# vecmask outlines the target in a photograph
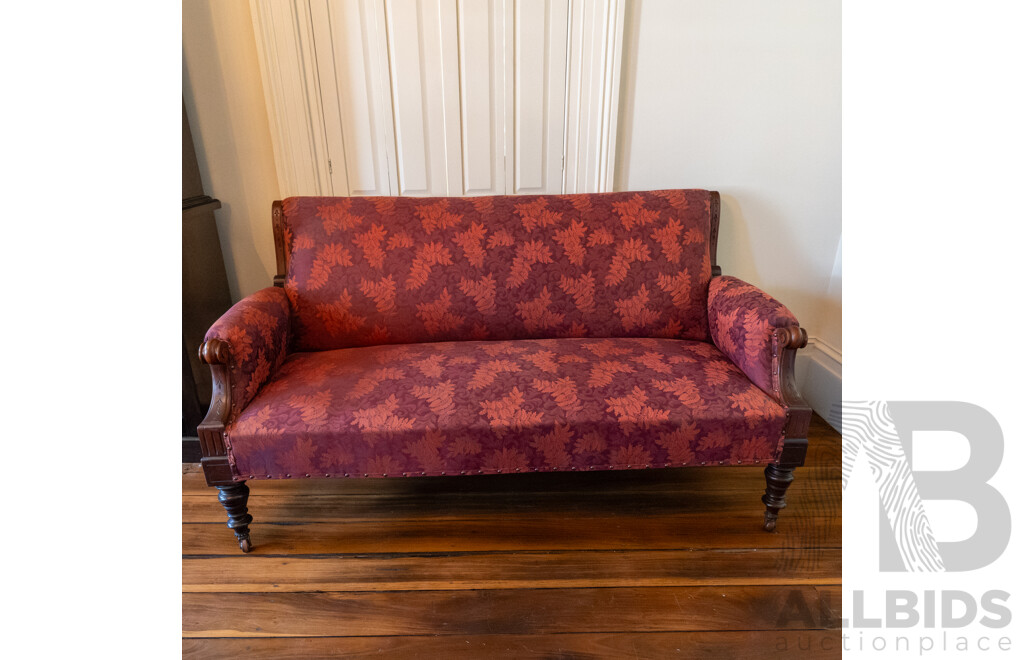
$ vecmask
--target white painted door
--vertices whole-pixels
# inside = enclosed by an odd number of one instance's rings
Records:
[[[394,139],[390,112],[389,75],[386,65],[386,46],[377,39],[383,16],[380,0],[346,0],[342,2],[310,0],[310,11],[323,110],[323,117],[329,160],[329,170],[333,195],[393,195],[392,182],[395,178],[395,164],[392,155]]]
[[[579,192],[612,189],[608,155],[614,153],[623,0],[264,0],[251,0],[283,194],[450,196]]]
[[[395,133],[395,152],[397,160],[397,178],[392,189],[398,195],[462,195],[462,165],[460,153],[460,121],[458,71],[458,28],[454,2],[450,0],[384,0],[384,32],[377,37],[386,43]]]
[[[461,154],[462,167],[461,195],[493,195],[506,193],[505,167],[505,122],[507,89],[504,63],[507,20],[503,0],[458,0],[456,8],[458,29],[459,90],[461,122]]]
[[[507,116],[511,125],[506,128],[506,136],[511,135],[511,145],[507,152],[513,162],[513,176],[506,181],[506,191],[510,194],[562,193],[563,145],[565,122],[566,59],[568,40],[568,0],[563,0],[510,0],[513,28],[509,39],[511,48],[506,51],[506,75],[512,82],[513,108]]]
[[[310,0],[334,194],[387,194],[429,196],[561,192],[562,180],[569,0]]]

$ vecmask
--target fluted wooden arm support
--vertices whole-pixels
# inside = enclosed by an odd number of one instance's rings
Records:
[[[212,382],[212,393],[210,407],[205,418],[198,426],[198,432],[202,454],[202,465],[209,485],[228,484],[233,483],[224,436],[224,429],[230,418],[231,404],[230,364],[231,360],[230,348],[226,341],[212,337],[202,344],[199,351],[200,360],[211,366]]]
[[[797,389],[795,375],[795,359],[797,350],[807,346],[807,332],[802,328],[796,325],[777,328],[774,332],[772,354],[773,370],[777,370],[778,395],[787,412],[786,438],[803,438],[805,445],[811,416],[811,408],[802,397]],[[801,455],[799,464],[803,464]]]
[[[231,395],[229,370],[230,360],[230,348],[226,342],[213,337],[202,344],[199,351],[200,360],[211,367],[213,386],[210,408],[200,427],[200,433],[202,437],[202,427],[218,424],[223,428],[228,419],[231,408]],[[203,448],[203,455],[223,455],[223,447],[215,447],[211,445]]]

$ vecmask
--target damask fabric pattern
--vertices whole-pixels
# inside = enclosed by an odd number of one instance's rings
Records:
[[[702,190],[667,190],[650,192],[461,198],[365,197],[338,198],[294,197],[283,201],[285,247],[291,258],[285,284],[294,314],[295,350],[308,351],[385,344],[435,341],[564,337],[655,337],[708,340],[707,287],[710,280],[710,192]]]
[[[778,328],[800,325],[789,309],[756,287],[734,277],[721,276],[712,278],[709,289],[709,322],[711,334],[716,346],[738,366],[757,386],[777,399],[780,397],[772,347],[773,331]]]
[[[291,355],[241,415],[225,431],[236,478],[452,475],[544,470],[582,470],[770,462],[777,459],[785,423],[785,409],[752,384],[737,367],[709,342],[648,338],[579,339],[569,338],[488,342],[466,341],[365,347]]]
[[[230,372],[231,416],[236,418],[272,374],[281,366],[287,355],[290,331],[290,306],[284,291],[278,287],[270,287],[261,290],[239,301],[220,317],[204,336],[206,340],[216,338],[228,343],[231,356]]]

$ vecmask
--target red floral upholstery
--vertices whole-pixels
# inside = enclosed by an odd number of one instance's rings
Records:
[[[225,433],[237,479],[324,476],[396,476],[555,470],[579,470],[768,462],[777,458],[785,423],[785,410],[757,387],[711,343],[647,338],[584,339],[578,338],[485,342],[450,342],[366,347],[291,355]]]
[[[707,289],[710,278],[710,193],[702,189],[600,194],[457,198],[334,198],[292,197],[283,202],[285,246],[290,258],[285,288],[293,306],[295,350],[308,351],[371,345],[430,341],[564,337],[658,337],[707,340]]]
[[[710,332],[716,346],[738,366],[750,380],[763,390],[780,401],[779,372],[772,346],[773,331],[777,328],[800,325],[789,309],[756,287],[733,277],[714,277],[710,282],[708,308]]]
[[[231,416],[236,417],[240,413],[284,360],[287,354],[290,331],[290,309],[288,300],[283,290],[276,287],[271,287],[259,291],[243,299],[229,309],[206,333],[205,340],[216,338],[226,342],[230,347],[231,361],[230,370]]]

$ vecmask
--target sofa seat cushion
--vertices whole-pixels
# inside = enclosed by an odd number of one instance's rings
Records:
[[[292,354],[226,431],[230,460],[237,478],[454,475],[525,471],[618,469],[708,464],[741,465],[775,460],[781,447],[786,411],[757,387],[712,344],[698,341],[646,338],[564,339],[457,342],[387,345]]]

